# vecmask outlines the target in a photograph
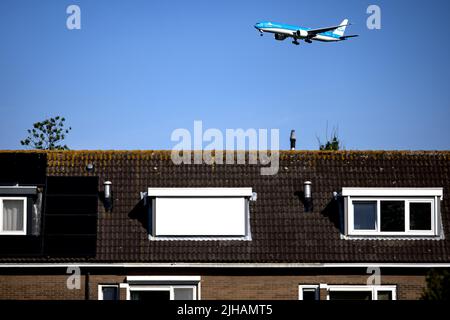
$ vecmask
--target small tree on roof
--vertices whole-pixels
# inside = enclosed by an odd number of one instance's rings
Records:
[[[342,148],[340,138],[339,140],[338,133],[338,129],[334,128],[332,132],[330,137],[328,137],[328,124],[327,122],[326,133],[326,141],[323,145],[321,141],[317,136],[317,138],[319,145],[319,150],[329,150],[336,151],[341,149]]]

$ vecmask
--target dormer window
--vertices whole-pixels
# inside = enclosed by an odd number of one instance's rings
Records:
[[[151,213],[150,240],[162,240],[166,239],[175,240],[199,240],[203,239],[212,240],[250,240],[249,212],[248,207],[249,199],[252,195],[252,188],[149,188],[147,195],[151,200]]]
[[[441,232],[440,223],[440,202],[442,198],[443,192],[442,188],[343,188],[342,195],[345,200],[345,225],[346,235],[351,236],[378,236],[399,237],[404,236],[421,237],[425,236],[432,237],[440,236]]]
[[[27,229],[26,225],[27,221],[26,211],[27,205],[27,197],[0,197],[0,235],[25,235]]]
[[[35,186],[23,186],[16,185],[12,186],[0,186],[0,237],[7,236],[38,236],[40,233],[42,196],[42,192]]]

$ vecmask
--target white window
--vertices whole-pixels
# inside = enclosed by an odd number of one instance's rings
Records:
[[[319,285],[299,285],[299,300],[305,300],[311,301],[316,300],[320,300],[320,292]]]
[[[98,300],[119,300],[119,293],[120,295],[119,287],[118,285],[110,284],[103,284],[98,286]]]
[[[354,285],[327,285],[327,300],[396,300],[396,285],[380,285],[376,286]]]
[[[442,188],[418,188],[414,189],[400,188],[343,188],[342,194],[346,200],[346,226],[347,234],[351,236],[438,236],[440,233],[440,215],[439,210],[442,197]]]
[[[199,295],[198,292],[199,290],[200,276],[130,276],[126,278],[129,284],[128,289],[128,299],[133,300],[155,301],[160,300],[197,300]]]
[[[26,233],[27,216],[26,212],[27,202],[27,197],[2,197],[0,200],[0,235],[25,235]]]
[[[162,300],[197,300],[196,293],[196,286],[170,285],[153,285],[151,286],[134,286],[130,287],[130,299],[133,300],[155,301]]]
[[[151,239],[180,238],[184,239],[189,238],[207,237],[211,239],[249,239],[250,234],[249,223],[248,201],[252,194],[252,188],[149,188],[147,194],[152,200],[152,222]]]

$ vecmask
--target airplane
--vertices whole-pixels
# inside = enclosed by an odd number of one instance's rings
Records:
[[[276,40],[282,41],[289,37],[293,38],[292,43],[296,45],[300,44],[299,40],[303,40],[307,43],[312,43],[312,40],[324,42],[333,42],[342,41],[352,37],[356,37],[359,35],[352,35],[344,36],[345,29],[349,25],[348,19],[344,19],[340,25],[330,27],[315,29],[308,28],[291,25],[265,21],[257,23],[254,27],[259,31],[261,36],[262,36],[264,32],[273,33]]]

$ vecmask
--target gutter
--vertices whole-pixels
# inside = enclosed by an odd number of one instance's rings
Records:
[[[90,300],[90,274],[88,271],[85,276],[85,300]]]
[[[29,263],[25,264],[7,263],[2,263],[0,268],[66,268],[70,267],[97,268],[278,268],[282,269],[291,268],[367,268],[371,267],[388,268],[450,268],[450,263],[50,263]]]

